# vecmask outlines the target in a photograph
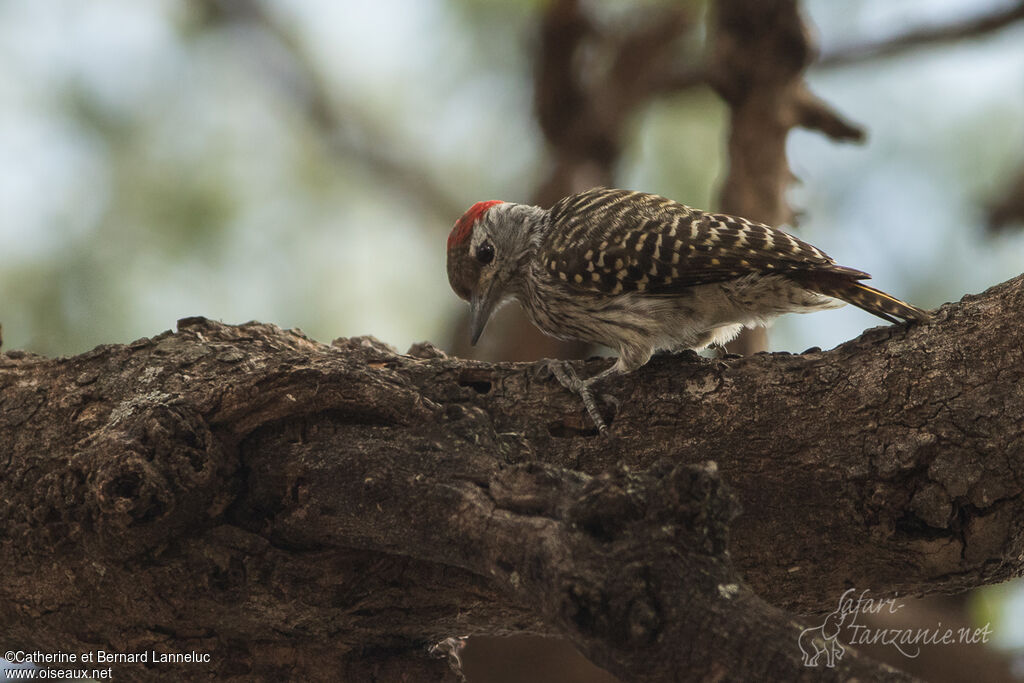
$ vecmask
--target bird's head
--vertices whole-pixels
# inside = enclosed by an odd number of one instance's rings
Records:
[[[450,285],[457,295],[471,304],[471,341],[475,345],[494,309],[517,293],[515,283],[523,256],[529,247],[529,232],[530,218],[539,208],[493,200],[475,203],[458,219],[447,239],[447,268]]]

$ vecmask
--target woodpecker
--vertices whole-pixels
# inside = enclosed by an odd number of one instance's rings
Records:
[[[783,313],[805,313],[852,304],[888,321],[928,321],[929,313],[860,282],[871,277],[863,271],[839,265],[819,249],[773,227],[739,217],[701,211],[657,195],[617,189],[597,188],[560,199],[551,209],[494,200],[475,203],[457,221],[447,239],[447,268],[450,285],[457,295],[471,304],[471,341],[475,345],[494,310],[508,301],[517,300],[537,327],[550,336],[602,344],[618,351],[618,360],[606,370],[583,382],[571,372],[571,366],[551,368],[559,382],[579,394],[600,432],[606,431],[589,387],[614,374],[630,372],[646,364],[655,350],[697,350],[729,342],[745,327],[762,326]]]

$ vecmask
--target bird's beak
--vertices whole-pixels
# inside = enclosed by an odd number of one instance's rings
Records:
[[[491,290],[490,288],[485,292],[478,292],[473,294],[470,301],[471,313],[471,345],[476,344],[484,329],[494,308],[494,300],[491,294]]]

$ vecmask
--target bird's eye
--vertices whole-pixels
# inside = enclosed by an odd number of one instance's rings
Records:
[[[476,249],[476,258],[480,263],[485,265],[490,263],[494,257],[494,248],[489,242],[485,242]]]

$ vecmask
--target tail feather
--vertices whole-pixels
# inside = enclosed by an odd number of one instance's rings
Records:
[[[879,290],[857,281],[844,278],[830,278],[805,283],[808,287],[822,294],[842,300],[895,324],[904,321],[927,322],[932,316],[926,311],[905,302]]]

